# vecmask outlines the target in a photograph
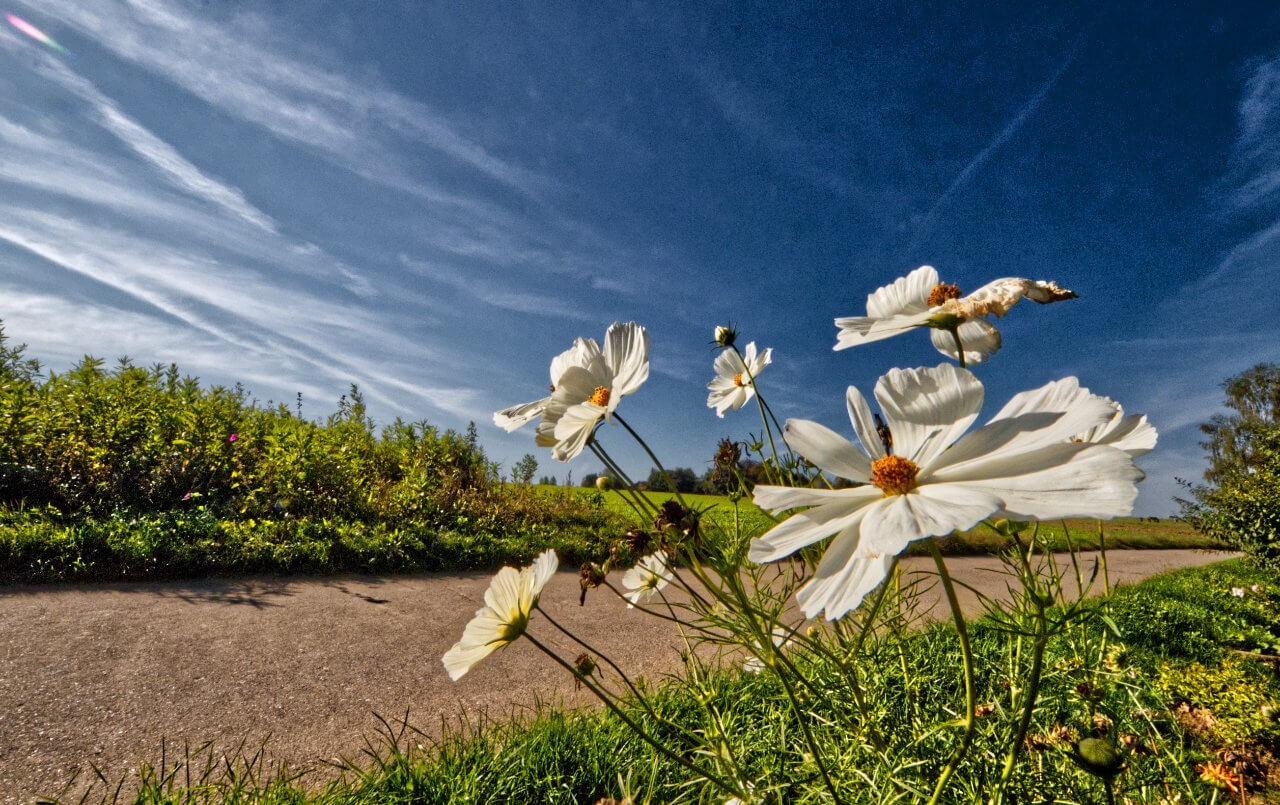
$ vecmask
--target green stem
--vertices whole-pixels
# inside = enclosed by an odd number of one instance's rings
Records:
[[[1039,597],[1033,593],[1036,609],[1036,630],[1031,670],[1028,677],[1027,686],[1023,692],[1024,698],[1023,710],[1014,739],[1008,751],[1005,764],[992,799],[993,803],[1000,803],[1004,789],[1012,775],[1019,754],[1025,741],[1033,715],[1042,673],[1044,656],[1048,643],[1048,623],[1043,602]]]
[[[737,796],[747,796],[736,786],[707,771],[681,755],[671,751],[651,736],[622,711],[615,702],[589,678],[581,676],[574,667],[526,631],[524,635],[541,651],[582,681],[585,686],[616,716],[630,729],[662,755],[693,773],[710,781],[725,791]]]
[[[959,366],[962,368],[966,368],[966,363],[964,349],[958,331],[958,326],[949,329],[955,343],[958,353]]]
[[[681,505],[688,508],[686,503],[671,477],[659,460],[647,444],[629,425],[622,417],[615,412],[613,416],[636,440],[642,447],[653,461],[658,469],[666,479],[668,484],[676,496]]]
[[[951,778],[967,754],[975,733],[976,692],[974,686],[974,661],[964,616],[959,604],[955,589],[943,558],[934,539],[928,539],[927,543],[936,564],[941,582],[954,618],[963,659],[966,708],[963,740],[938,779],[928,805],[936,805]]]
[[[1111,591],[1109,580],[1103,523],[1100,519],[1098,522],[1098,532],[1100,559],[1104,583],[1104,596],[1109,598]]]

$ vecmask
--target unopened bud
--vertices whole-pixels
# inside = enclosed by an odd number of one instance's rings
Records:
[[[731,326],[716,326],[714,333],[714,342],[720,346],[726,348],[732,347],[736,340],[738,334],[736,330]]]
[[[599,476],[595,482],[597,489],[604,491],[610,490],[613,486],[613,479],[609,476]]]
[[[1109,741],[1099,738],[1085,738],[1077,743],[1071,757],[1080,768],[1089,773],[1099,777],[1110,778],[1116,775],[1123,766],[1123,762],[1115,748]]]

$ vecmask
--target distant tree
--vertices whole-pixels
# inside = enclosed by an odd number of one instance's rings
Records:
[[[557,486],[557,480],[555,476],[542,476],[539,480],[539,485],[550,486]]]
[[[689,468],[674,468],[665,474],[656,469],[652,470],[647,481],[647,489],[651,491],[668,492],[693,493],[699,480],[697,475]],[[670,475],[670,483],[666,476]],[[673,482],[675,489],[671,488]]]
[[[538,464],[535,456],[531,454],[525,454],[514,466],[512,470],[512,477],[513,481],[520,484],[527,485],[531,482],[537,468]]]
[[[1209,438],[1200,444],[1208,451],[1209,466],[1204,475],[1207,484],[1195,485],[1183,482],[1192,497],[1178,500],[1182,507],[1180,517],[1203,532],[1233,545],[1264,566],[1280,571],[1280,368],[1273,364],[1260,364],[1222,383],[1227,396],[1224,403],[1231,413],[1214,415],[1201,429]]]
[[[1230,413],[1212,415],[1209,422],[1201,425],[1200,430],[1209,438],[1200,445],[1209,452],[1209,466],[1204,477],[1208,483],[1213,484],[1234,473],[1258,467],[1265,459],[1259,452],[1259,432],[1280,425],[1280,366],[1269,363],[1261,363],[1224,381],[1222,386],[1226,393],[1224,404]]]

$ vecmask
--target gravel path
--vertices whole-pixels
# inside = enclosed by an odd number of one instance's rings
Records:
[[[37,795],[53,796],[77,770],[86,775],[91,762],[116,781],[143,758],[158,761],[162,738],[170,750],[211,740],[228,749],[245,740],[254,747],[269,735],[268,754],[297,768],[335,757],[357,757],[377,725],[373,712],[393,719],[409,709],[411,722],[431,735],[460,713],[502,716],[542,698],[562,697],[569,705],[584,701],[559,669],[523,640],[489,659],[458,683],[450,683],[439,660],[479,606],[490,573],[388,578],[273,578],[63,586],[0,587],[0,802],[32,802]],[[631,612],[608,593],[595,592],[587,607],[579,609],[576,573],[560,572],[547,587],[542,604],[564,624],[638,674],[657,675],[676,665],[677,637],[666,623]],[[1188,550],[1115,551],[1109,554],[1112,582],[1131,582],[1172,569],[1209,564],[1226,556]],[[948,559],[955,577],[995,597],[1005,588],[998,561],[980,556]],[[908,570],[932,568],[928,560],[909,559]],[[551,628],[534,620],[535,634],[546,634]],[[961,592],[972,611],[973,594]]]

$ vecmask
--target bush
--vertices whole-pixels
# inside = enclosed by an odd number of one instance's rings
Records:
[[[611,514],[574,499],[540,500],[497,483],[497,468],[478,447],[474,424],[464,433],[398,420],[379,430],[367,413],[360,391],[354,385],[329,417],[316,422],[302,417],[302,403],[262,406],[241,387],[204,386],[172,365],[142,368],[123,358],[111,369],[89,356],[65,373],[42,374],[40,364],[8,344],[0,326],[0,574],[11,579],[105,578],[202,573],[214,571],[355,569],[408,570],[479,567],[532,558],[537,548],[558,545],[574,556],[598,555],[603,532],[615,530]]]

